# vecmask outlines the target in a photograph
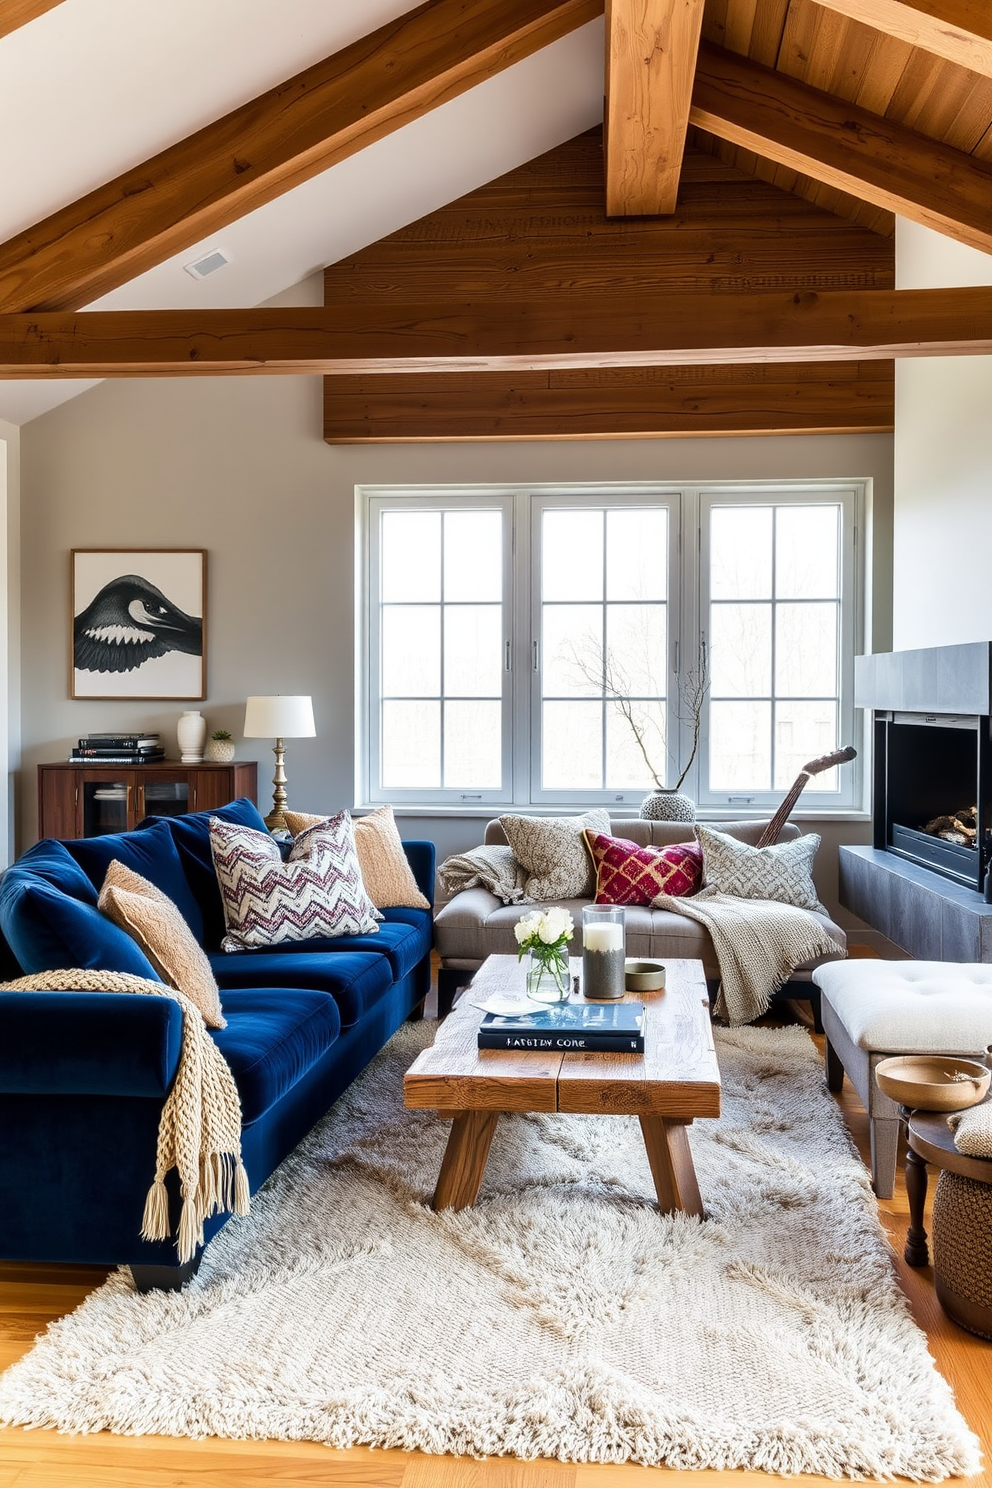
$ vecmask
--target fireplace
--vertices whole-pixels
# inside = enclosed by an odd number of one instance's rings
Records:
[[[992,642],[859,657],[856,661],[855,704],[873,710],[873,846],[926,868],[957,884],[981,892],[989,865],[992,818],[992,751],[990,747],[990,714],[992,710]]]

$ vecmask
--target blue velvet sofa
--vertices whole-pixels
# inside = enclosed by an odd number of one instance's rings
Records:
[[[132,832],[75,841],[41,840],[0,878],[0,969],[4,981],[23,974],[70,967],[126,971],[158,979],[137,944],[98,912],[97,897],[109,861],[117,857],[173,898],[213,963],[228,1027],[211,1033],[233,1071],[242,1103],[244,1161],[253,1193],[404,1021],[417,1013],[430,987],[431,911],[389,908],[376,934],[306,941],[263,950],[222,953],[223,911],[211,860],[208,823],[211,815],[266,830],[256,808],[245,798],[212,813],[148,819]],[[182,1015],[178,1004],[166,997],[81,992],[0,994],[0,1258],[130,1265],[139,1287],[182,1285],[199,1262],[180,1268],[172,1242],[145,1243],[139,1236],[145,1196],[153,1174],[161,1105],[178,1066]],[[428,841],[403,844],[418,885],[432,899],[435,846]],[[169,1174],[173,1234],[178,1218],[178,1185]],[[228,1218],[218,1215],[206,1225],[207,1240]]]

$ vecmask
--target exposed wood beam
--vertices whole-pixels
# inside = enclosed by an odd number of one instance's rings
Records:
[[[704,42],[700,49],[690,122],[774,161],[983,250],[992,253],[992,168],[957,150],[773,70]]]
[[[0,311],[77,308],[536,51],[603,12],[603,0],[431,0],[271,90],[0,245]]]
[[[4,37],[57,6],[63,0],[0,0],[0,38]]]
[[[0,377],[91,377],[165,375],[469,371],[857,359],[992,353],[992,287],[972,288],[694,295],[559,295],[544,301],[408,306],[58,313],[0,316]]]
[[[689,436],[813,432],[884,432],[892,429],[894,420],[894,364],[888,360],[865,363],[781,363],[758,366],[651,367],[614,369],[327,377],[324,383],[324,439],[331,444],[352,443]]]
[[[992,78],[992,11],[987,0],[815,0],[815,3],[982,75]]]
[[[675,210],[705,0],[607,0],[606,144],[606,208],[609,216],[669,214]]]

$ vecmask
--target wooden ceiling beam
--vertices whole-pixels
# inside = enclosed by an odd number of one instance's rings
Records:
[[[700,48],[690,122],[761,156],[987,252],[992,252],[992,168],[957,150],[769,68],[704,42]]]
[[[819,5],[986,77],[992,77],[992,11],[987,0],[814,0]]]
[[[0,0],[0,39],[6,36],[62,3],[62,0]]]
[[[0,245],[0,312],[78,308],[538,50],[602,13],[604,0],[430,0],[246,104]]]
[[[620,294],[609,297],[560,294],[546,300],[445,305],[100,312],[0,316],[0,377],[41,378],[165,375],[371,373],[505,370],[891,358],[992,352],[992,287],[938,289],[683,295]]]
[[[324,380],[324,439],[330,444],[352,443],[698,436],[827,432],[886,432],[894,423],[894,363],[877,360],[863,365],[857,362],[535,371],[434,375],[333,376]]]
[[[609,216],[670,214],[675,210],[705,0],[606,0],[607,44],[605,135],[606,161],[606,209]]]

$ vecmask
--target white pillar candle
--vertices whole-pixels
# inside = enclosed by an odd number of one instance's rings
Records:
[[[585,949],[590,951],[605,952],[623,950],[624,936],[623,925],[615,923],[586,924],[583,928],[583,944]]]

